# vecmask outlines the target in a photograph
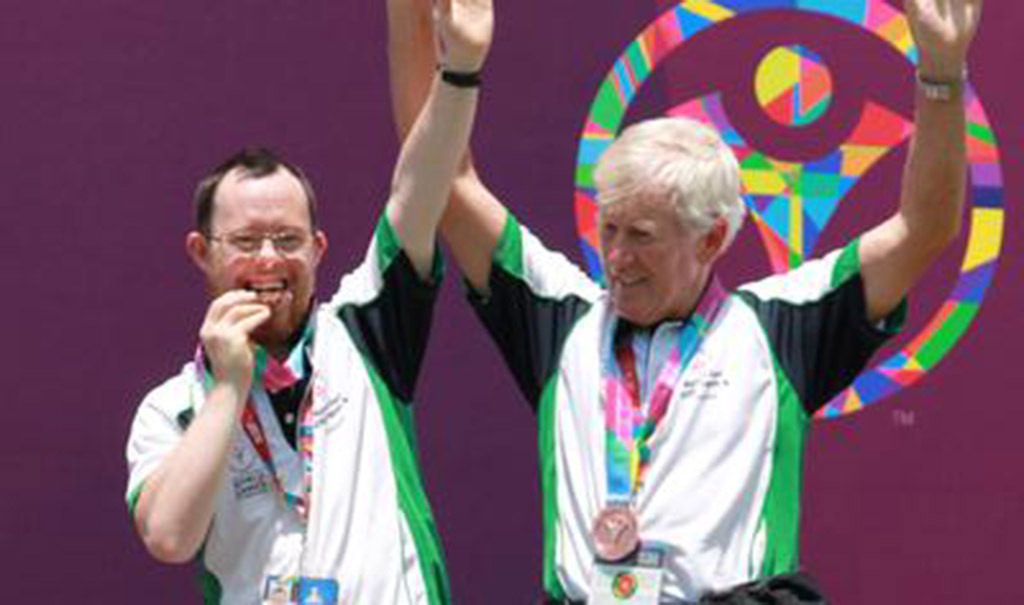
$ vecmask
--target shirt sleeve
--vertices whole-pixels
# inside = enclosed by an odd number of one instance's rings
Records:
[[[856,239],[844,248],[807,263],[790,272],[768,278],[740,288],[737,294],[753,309],[766,333],[775,358],[791,382],[808,414],[813,414],[853,381],[881,345],[902,328],[906,313],[906,301],[902,302],[890,315],[877,324],[869,323],[857,249]]]
[[[188,403],[187,389],[175,378],[148,394],[139,407],[133,420],[126,448],[126,456],[128,467],[128,480],[126,499],[130,514],[134,515],[136,504],[146,480],[180,441],[193,416],[192,408]]]
[[[521,390],[535,411],[545,384],[556,369],[562,346],[579,318],[587,311],[600,294],[599,287],[563,255],[550,251],[509,213],[505,227],[493,254],[487,294],[483,295],[466,286],[469,302],[495,342]]]
[[[435,301],[443,273],[443,262],[440,250],[435,249],[433,266],[428,280],[422,280],[414,269],[386,215],[382,213],[365,259],[357,269],[343,278],[338,291],[331,300],[332,310],[345,326],[359,350],[398,398],[407,403],[411,401],[428,340]]]

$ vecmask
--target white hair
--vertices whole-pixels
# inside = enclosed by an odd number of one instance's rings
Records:
[[[740,179],[738,162],[731,150],[713,129],[686,117],[651,119],[632,125],[625,129],[600,158],[594,174],[599,208],[644,196],[658,196],[673,204],[684,224],[702,234],[708,232],[719,218],[725,219],[728,228],[722,251],[732,242],[744,219],[746,208],[740,196]]]

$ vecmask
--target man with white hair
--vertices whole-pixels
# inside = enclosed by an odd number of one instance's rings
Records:
[[[711,129],[683,119],[650,120],[626,128],[600,159],[596,174],[601,259],[608,287],[602,290],[563,256],[545,248],[480,181],[467,158],[440,226],[469,284],[471,303],[497,344],[539,420],[540,476],[543,494],[543,601],[551,603],[604,602],[658,603],[823,602],[812,583],[797,573],[802,457],[811,415],[858,374],[877,347],[901,325],[906,293],[959,231],[965,187],[965,116],[962,95],[967,50],[980,17],[981,0],[905,0],[905,8],[919,54],[915,123],[896,213],[845,246],[791,272],[726,291],[715,276],[714,263],[726,251],[743,219],[738,167],[728,148]],[[417,112],[433,65],[425,0],[389,0],[392,83],[398,130],[403,137]]]

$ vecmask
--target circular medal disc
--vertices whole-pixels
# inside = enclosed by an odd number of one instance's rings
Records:
[[[606,507],[598,515],[594,522],[592,531],[597,555],[602,559],[608,561],[616,561],[626,557],[636,550],[639,544],[638,526],[637,519],[630,509],[623,507]]]

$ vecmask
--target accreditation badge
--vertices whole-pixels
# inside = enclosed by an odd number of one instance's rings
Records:
[[[297,605],[337,605],[338,601],[339,586],[337,581],[333,579],[323,579],[303,577],[300,581],[299,585]]]
[[[296,597],[298,592],[299,580],[298,576],[284,576],[272,575],[265,578],[263,586],[263,591],[261,605],[294,605]]]
[[[665,548],[656,544],[644,544],[630,556],[620,561],[609,562],[598,559],[595,563],[591,578],[589,605],[657,605],[660,597],[665,561]]]

